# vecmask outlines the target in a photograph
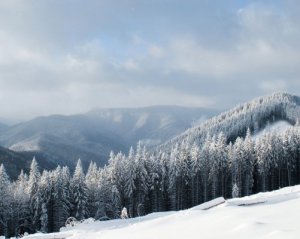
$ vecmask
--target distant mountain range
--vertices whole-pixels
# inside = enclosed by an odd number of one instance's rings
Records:
[[[229,110],[218,115],[216,110],[201,108],[191,108],[175,106],[157,106],[141,108],[113,109],[96,109],[84,114],[67,116],[59,115],[54,115],[38,118],[12,126],[0,125],[0,163],[12,164],[10,172],[14,173],[22,168],[28,169],[29,161],[35,156],[41,168],[53,168],[58,164],[73,167],[80,157],[86,169],[90,161],[94,161],[100,166],[106,164],[111,150],[116,152],[121,151],[127,153],[130,147],[135,145],[139,140],[149,148],[153,148],[167,152],[177,143],[184,141],[196,142],[200,144],[209,136],[217,135],[222,131],[225,135],[228,142],[234,142],[237,137],[244,137],[248,128],[256,134],[278,122],[285,122],[289,125],[294,125],[300,121],[300,98],[286,93],[277,93],[272,95],[258,98]]]
[[[217,114],[216,110],[201,108],[193,108],[174,106],[151,106],[153,107],[118,109],[96,109],[84,114],[67,116],[61,115],[54,115],[43,117],[39,117],[29,121],[20,123],[12,126],[0,125],[0,145],[15,153],[15,158],[22,157],[19,163],[24,165],[27,169],[28,163],[24,161],[31,159],[34,155],[42,168],[46,168],[53,167],[58,164],[65,164],[72,167],[80,157],[86,167],[91,160],[97,162],[98,165],[103,165],[107,162],[110,151],[112,150],[116,152],[120,151],[127,152],[130,146],[135,146],[140,139],[147,147],[155,146],[164,142],[181,133],[190,127],[196,125]]]

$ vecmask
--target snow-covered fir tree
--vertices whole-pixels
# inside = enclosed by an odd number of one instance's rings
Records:
[[[88,217],[89,214],[88,209],[88,198],[87,191],[88,191],[85,179],[85,175],[83,171],[81,160],[79,159],[76,166],[71,182],[71,186],[73,209],[73,214],[77,220],[82,220]]]
[[[7,236],[8,236],[8,227],[10,211],[10,196],[9,191],[10,181],[3,164],[1,164],[0,167],[0,226],[0,236],[1,234]]]
[[[29,194],[30,200],[29,199],[30,205],[29,204],[31,220],[30,221],[33,232],[34,231],[38,230],[40,227],[41,206],[41,201],[42,201],[40,189],[39,185],[41,177],[41,175],[39,171],[38,165],[35,158],[33,158],[30,168],[28,184],[28,188],[27,189]]]

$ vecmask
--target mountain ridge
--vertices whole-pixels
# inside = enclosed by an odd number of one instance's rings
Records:
[[[252,100],[242,104],[240,104],[218,115],[217,115],[198,125],[190,128],[158,147],[160,149],[165,148],[169,148],[177,142],[181,142],[185,140],[191,142],[195,141],[202,143],[208,135],[217,135],[222,132],[226,134],[228,142],[233,141],[238,137],[245,137],[248,127],[252,133],[263,129],[268,123],[277,121],[282,119],[287,121],[292,125],[293,125],[300,121],[300,97],[284,92],[277,92],[270,95],[258,97]]]
[[[47,158],[50,163],[58,163],[73,166],[79,157],[81,158],[86,168],[90,161],[94,161],[103,166],[107,161],[111,150],[127,152],[130,146],[135,145],[140,139],[145,144],[150,146],[159,144],[181,132],[192,125],[194,121],[205,120],[218,112],[212,109],[175,106],[151,106],[143,108],[131,108],[95,109],[90,111],[85,114],[69,115],[58,115],[42,116],[6,128],[1,132],[0,139],[0,145],[15,151],[43,155],[43,158]]]

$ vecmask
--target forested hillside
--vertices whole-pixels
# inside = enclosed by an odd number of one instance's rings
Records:
[[[189,129],[179,136],[162,145],[163,150],[169,149],[175,144],[186,140],[191,144],[194,142],[201,145],[206,139],[207,135],[217,135],[222,132],[225,134],[227,143],[232,142],[238,137],[245,137],[248,128],[254,134],[263,129],[267,124],[271,124],[280,120],[284,120],[293,125],[300,119],[300,97],[284,93],[276,93],[269,96],[261,97],[247,103],[238,106],[211,119],[206,121],[198,126]]]
[[[86,175],[79,159],[74,173],[70,173],[69,168],[58,166],[56,170],[40,172],[36,161],[32,160],[31,169],[29,175],[22,173],[16,181],[10,181],[3,166],[0,167],[0,203],[0,217],[1,227],[0,234],[15,235],[40,230],[44,232],[57,231],[71,215],[78,220],[90,217],[102,220],[119,218],[123,207],[127,208],[129,218],[153,212],[185,209],[220,196],[227,198],[245,196],[258,192],[272,190],[291,185],[300,184],[300,151],[299,98],[285,94],[276,94],[271,96],[255,100],[206,122],[199,127],[193,128],[155,151],[146,149],[140,142],[135,149],[131,148],[128,154],[120,153],[111,153],[108,163],[105,167],[98,168],[92,161]],[[267,124],[271,124],[278,120],[285,120],[294,125],[281,132],[270,132],[262,133],[256,138],[252,137]]]

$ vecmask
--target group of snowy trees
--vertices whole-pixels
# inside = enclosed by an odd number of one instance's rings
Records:
[[[122,209],[126,207],[129,218],[153,212],[184,209],[220,196],[227,198],[248,195],[261,191],[271,190],[300,183],[300,136],[299,127],[293,127],[282,134],[268,133],[255,140],[251,137],[249,129],[245,138],[237,138],[234,143],[227,144],[228,139],[222,132],[216,136],[207,136],[203,144],[191,143],[187,140],[173,146],[170,152],[149,152],[139,143],[136,149],[131,148],[128,155],[111,153],[108,165],[103,168],[98,168],[95,163],[91,163],[85,175],[80,159],[72,176],[68,167],[58,167],[52,171],[44,171],[40,173],[36,160],[33,159],[29,174],[21,173],[16,181],[11,181],[6,173],[4,166],[0,165],[0,235],[18,235],[27,232],[41,231],[46,232],[58,231],[69,217],[75,217],[78,221],[90,217],[101,220],[120,218]]]
[[[81,163],[79,160],[73,176],[71,177],[68,167],[62,167],[58,166],[54,171],[44,171],[40,174],[36,160],[32,160],[29,175],[21,173],[16,181],[11,183],[2,164],[0,168],[0,215],[1,219],[0,224],[0,234],[7,236],[16,235],[21,235],[25,232],[30,232],[41,231],[45,232],[52,231],[58,231],[61,227],[65,225],[65,222],[70,215],[75,215],[78,219],[82,219],[88,216],[87,201],[87,181],[82,169]]]

